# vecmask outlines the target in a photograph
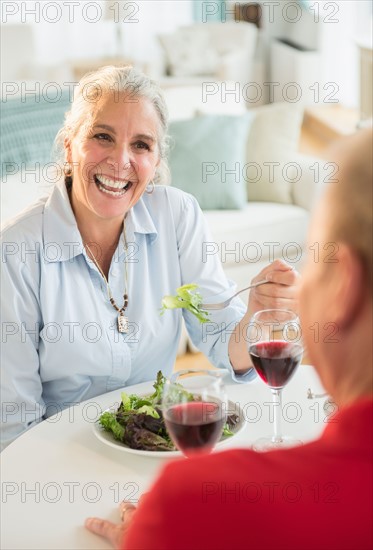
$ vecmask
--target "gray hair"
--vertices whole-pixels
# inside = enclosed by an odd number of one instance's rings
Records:
[[[55,151],[60,159],[65,159],[65,141],[73,139],[79,132],[88,132],[95,114],[98,109],[102,99],[110,93],[116,95],[124,93],[128,96],[128,100],[134,102],[141,98],[149,99],[157,112],[159,121],[158,138],[160,161],[154,180],[155,183],[160,182],[167,183],[169,179],[169,170],[167,162],[167,157],[169,148],[168,123],[168,111],[161,88],[145,74],[130,66],[104,66],[96,71],[88,73],[83,76],[74,92],[74,96],[71,108],[66,114],[64,124],[58,133],[55,140]]]

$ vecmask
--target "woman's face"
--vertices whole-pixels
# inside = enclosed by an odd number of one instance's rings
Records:
[[[143,98],[134,99],[124,95],[116,95],[112,94],[103,99],[88,133],[79,132],[71,141],[66,144],[68,162],[73,165],[72,205],[78,221],[88,221],[97,218],[109,220],[117,218],[122,220],[124,215],[140,198],[148,184],[153,178],[160,159],[158,139],[158,116],[151,102]]]

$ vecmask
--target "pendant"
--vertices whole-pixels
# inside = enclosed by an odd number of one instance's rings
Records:
[[[118,316],[118,321],[117,319],[118,325],[118,329],[119,333],[127,333],[128,331],[128,319],[125,315],[124,312],[120,312]]]

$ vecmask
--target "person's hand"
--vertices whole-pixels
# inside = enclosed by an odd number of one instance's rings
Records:
[[[252,315],[258,311],[265,309],[288,309],[297,312],[298,308],[297,293],[296,285],[300,276],[298,272],[293,267],[281,260],[276,260],[266,267],[253,279],[253,283],[266,279],[270,281],[270,283],[255,288],[250,291],[248,307],[248,312]]]
[[[85,522],[85,527],[92,532],[101,536],[109,542],[117,550],[119,550],[124,546],[122,545],[124,536],[132,520],[133,515],[136,511],[136,506],[129,502],[124,501],[119,504],[121,523],[119,524],[115,524],[109,521],[98,518],[88,518]]]

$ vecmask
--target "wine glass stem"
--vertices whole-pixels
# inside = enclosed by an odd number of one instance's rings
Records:
[[[272,395],[272,400],[274,408],[274,441],[281,441],[282,438],[281,433],[281,420],[282,410],[281,389],[271,389]]]

